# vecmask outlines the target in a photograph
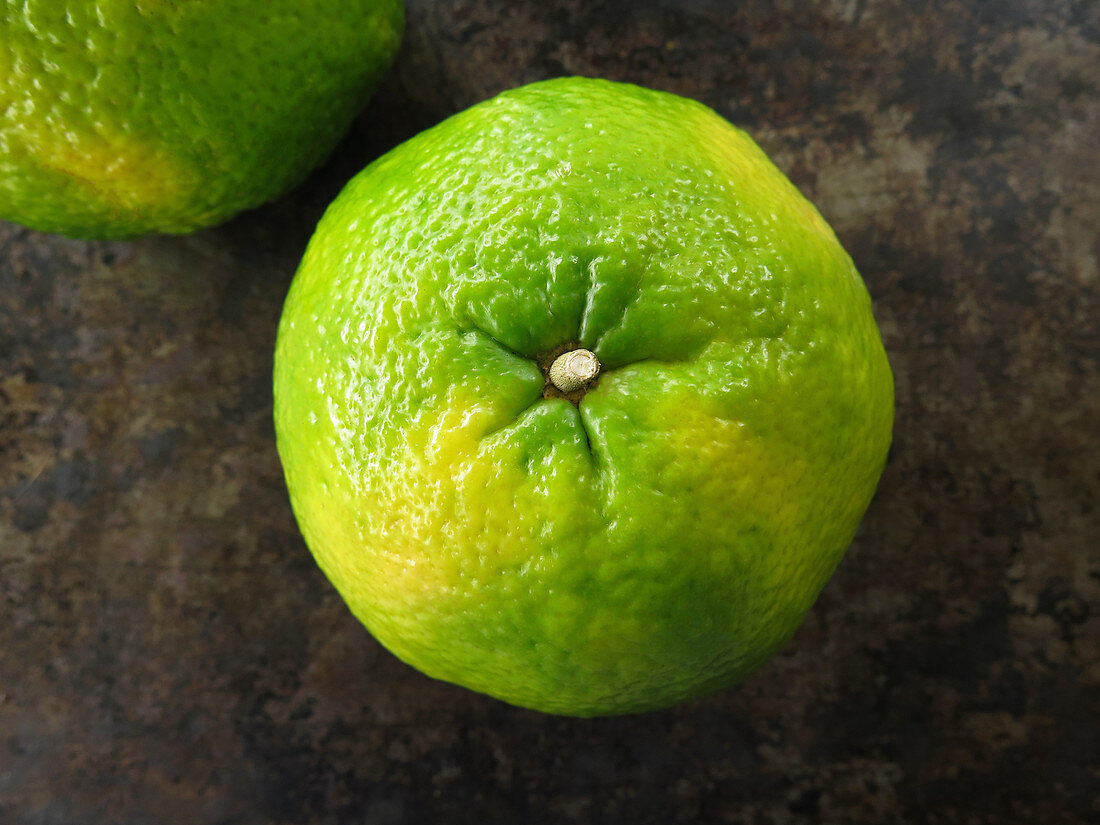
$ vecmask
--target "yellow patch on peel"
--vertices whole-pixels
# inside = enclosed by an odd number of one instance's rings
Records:
[[[178,204],[187,200],[198,185],[198,178],[175,156],[156,146],[125,134],[111,132],[104,126],[93,132],[65,132],[60,134],[41,128],[30,130],[22,123],[17,133],[10,136],[11,142],[20,144],[31,164],[46,172],[65,178],[85,198],[100,202],[114,212],[133,215],[141,223],[163,211],[176,209]]]
[[[727,501],[728,574],[741,574],[750,569],[766,590],[783,587],[789,592],[818,580],[813,576],[792,578],[789,566],[821,558],[820,554],[804,552],[805,524],[812,520],[821,495],[812,468],[798,450],[765,437],[740,422],[711,414],[701,403],[681,399],[654,410],[657,419],[665,421],[670,453],[677,456],[691,456],[690,460],[671,461],[662,471],[662,484],[671,489],[691,489],[693,499],[706,502]],[[775,542],[767,560],[739,556],[738,531],[751,526]],[[817,593],[808,590],[792,600],[807,605]],[[847,540],[842,528],[835,538],[838,553]],[[721,574],[722,558],[713,559],[716,574]]]
[[[361,492],[343,491],[336,508],[345,512],[325,521],[358,524],[357,534],[334,535],[330,524],[317,526],[327,535],[310,546],[335,549],[337,558],[321,560],[335,583],[359,617],[389,612],[414,603],[427,603],[477,589],[477,561],[457,551],[482,536],[507,536],[516,529],[516,502],[496,500],[493,490],[522,490],[524,480],[520,469],[485,459],[484,451],[490,447],[482,439],[490,413],[471,392],[454,388],[438,410],[424,411],[404,430],[404,445],[397,456],[378,458],[380,465],[366,470],[371,474]],[[488,569],[501,562],[499,547],[488,547],[480,560]]]

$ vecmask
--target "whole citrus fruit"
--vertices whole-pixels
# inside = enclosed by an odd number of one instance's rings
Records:
[[[827,224],[746,135],[702,105],[673,95],[598,80],[564,79],[520,87],[455,116],[382,156],[350,183],[322,219],[293,283],[281,322],[274,365],[277,442],[297,518],[315,558],[357,616],[394,654],[430,675],[542,711],[574,715],[622,713],[660,707],[729,685],[755,669],[793,634],[849,544],[883,469],[892,427],[892,377],[865,286]]]
[[[401,0],[185,0],[4,0],[0,6],[0,219],[76,237],[126,237],[155,232],[181,233],[212,225],[282,194],[325,157],[348,126],[396,52],[403,20]]]

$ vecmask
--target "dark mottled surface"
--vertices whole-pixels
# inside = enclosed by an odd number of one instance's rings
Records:
[[[291,196],[212,232],[129,243],[79,243],[0,226],[0,823],[98,823],[648,823],[1100,823],[1100,372],[1098,263],[1100,214],[1100,7],[1092,0],[785,0],[607,0],[506,3],[413,0],[405,49],[386,86],[331,162]],[[315,568],[293,524],[273,446],[269,386],[270,352],[281,300],[313,223],[346,178],[389,145],[504,87],[566,72],[623,78],[699,98],[750,130],[831,221],[867,279],[897,376],[897,440],[877,498],[849,555],[793,644],[742,686],[686,706],[640,717],[579,721],[539,716],[424,678],[385,653],[355,622]]]

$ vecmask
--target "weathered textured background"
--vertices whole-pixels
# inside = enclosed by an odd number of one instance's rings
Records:
[[[1098,265],[1100,214],[1100,7],[1092,0],[744,0],[548,0],[508,3],[412,0],[405,48],[385,87],[329,164],[286,199],[197,236],[112,244],[75,242],[0,226],[0,823],[103,823],[700,823],[1100,823],[1100,410]],[[511,85],[569,72],[626,79],[696,97],[748,129],[831,220],[870,286],[897,378],[897,440],[877,498],[849,555],[793,644],[742,686],[687,706],[639,717],[576,721],[524,712],[418,675],[382,650],[353,619],[315,568],[292,522],[273,445],[269,383],[272,342],[282,298],[315,220],[346,179],[381,151],[453,112]]]

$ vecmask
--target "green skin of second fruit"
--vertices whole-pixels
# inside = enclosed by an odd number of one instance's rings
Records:
[[[396,53],[404,20],[401,0],[234,0],[170,2],[155,0],[0,0],[0,219],[79,238],[126,238],[155,232],[182,233],[215,224],[281,195],[326,157],[365,102]]]
[[[388,153],[355,178],[328,210],[311,242],[286,302],[275,357],[275,410],[278,445],[296,515],[312,553],[353,611],[388,649],[426,674],[544,712],[582,716],[642,711],[697,697],[738,681],[771,656],[795,631],[840,559],[873,495],[889,446],[893,412],[892,377],[864,284],[827,224],[746,135],[697,102],[628,85],[573,78],[524,86],[461,113]],[[571,399],[547,386],[546,369],[554,355],[580,346],[596,353],[602,372]]]

